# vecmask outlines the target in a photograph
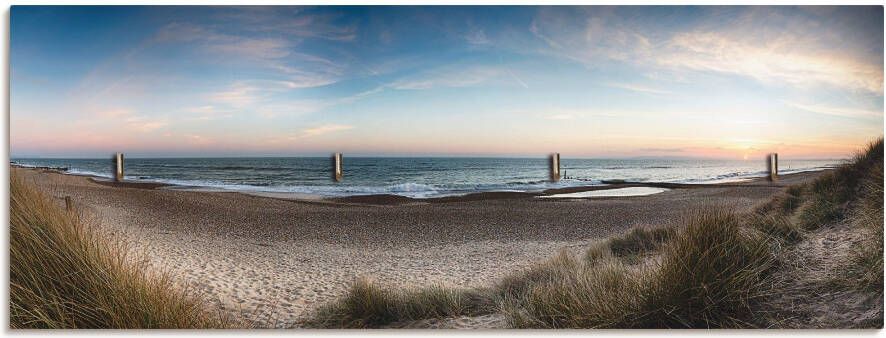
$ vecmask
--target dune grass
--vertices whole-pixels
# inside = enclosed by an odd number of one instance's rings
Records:
[[[206,310],[205,303],[173,285],[166,275],[151,272],[131,257],[126,256],[127,250],[117,241],[99,233],[75,213],[66,211],[31,184],[18,177],[13,169],[10,180],[10,327],[15,328],[216,328],[230,327],[231,323],[220,315]]]
[[[883,255],[884,197],[883,140],[871,145],[865,155],[856,157],[856,162],[866,163],[865,173],[859,183],[858,190],[860,197],[849,213],[848,219],[851,225],[867,233],[866,240],[853,251],[853,264],[850,268],[848,276],[854,280],[854,284],[859,288],[883,293]],[[880,154],[879,158],[871,155]]]
[[[669,328],[692,327],[733,327],[750,326],[752,303],[761,296],[754,292],[761,290],[762,272],[770,267],[772,259],[769,252],[767,237],[751,229],[742,228],[737,217],[725,211],[698,212],[687,217],[684,227],[670,236],[670,244],[663,248],[658,263],[634,267],[626,266],[622,261],[602,256],[594,260],[579,261],[562,254],[553,260],[530,269],[529,271],[548,270],[546,274],[536,274],[535,278],[515,277],[530,284],[519,294],[515,294],[503,304],[512,324],[516,327],[549,328]]]
[[[772,294],[780,292],[768,278],[778,266],[780,252],[804,239],[804,234],[847,221],[859,229],[870,232],[869,239],[857,247],[844,284],[883,295],[883,142],[881,138],[843,166],[806,185],[792,186],[753,212],[738,215],[724,208],[709,208],[686,216],[679,228],[634,228],[626,234],[593,244],[580,260],[565,250],[550,260],[509,275],[488,289],[471,291],[435,288],[433,293],[410,291],[388,291],[357,283],[347,296],[333,305],[335,312],[321,311],[321,317],[333,327],[373,327],[390,322],[425,318],[495,312],[503,313],[512,327],[543,328],[739,328],[768,327],[771,323],[761,304]],[[637,262],[632,259],[645,254],[648,259]],[[479,298],[452,295],[483,294]],[[330,318],[348,318],[336,321]]]
[[[858,153],[846,164],[812,182],[808,188],[807,200],[798,211],[798,225],[807,230],[814,230],[821,226],[846,218],[851,207],[850,202],[858,201],[863,204],[865,200],[877,197],[864,193],[865,186],[876,185],[882,187],[883,155],[883,140],[879,139],[868,145],[867,149]],[[875,177],[880,177],[879,181]]]
[[[654,250],[673,237],[676,231],[671,227],[657,227],[641,226],[633,228],[623,235],[610,238],[608,241],[608,247],[612,254],[618,257],[623,257],[633,255],[637,255]]]
[[[644,256],[654,251],[670,240],[676,234],[676,228],[670,227],[635,226],[622,235],[614,236],[592,244],[585,252],[585,259],[591,262],[601,259],[614,257],[620,259],[623,263],[634,264],[642,262]]]
[[[367,279],[358,279],[351,288],[346,296],[340,300],[321,307],[314,318],[305,325],[309,327],[336,328],[373,328],[396,322],[463,315],[477,315],[492,312],[493,306],[488,295],[481,291],[465,289],[452,289],[439,286],[417,289],[393,290],[379,287]]]

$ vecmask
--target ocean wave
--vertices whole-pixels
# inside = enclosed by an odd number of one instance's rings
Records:
[[[441,184],[437,185],[411,182],[389,185],[370,186],[360,185],[279,185],[235,184],[217,181],[202,180],[157,179],[136,179],[140,181],[169,184],[181,188],[205,188],[223,191],[259,192],[282,193],[292,193],[316,195],[330,197],[389,194],[415,198],[427,198],[464,195],[469,193],[503,191],[531,192],[554,188],[559,188],[593,184],[589,181],[567,180],[558,182],[542,181],[520,182],[512,182],[504,184]]]
[[[113,175],[106,173],[97,172],[88,170],[84,170],[75,168],[70,169],[65,172],[68,174],[83,176],[89,176],[105,178],[113,178]]]

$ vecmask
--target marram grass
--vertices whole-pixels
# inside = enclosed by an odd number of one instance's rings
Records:
[[[83,328],[95,329],[118,328],[227,328],[232,323],[214,311],[209,311],[203,301],[176,287],[166,275],[148,270],[126,254],[127,250],[117,240],[99,233],[75,213],[66,211],[48,196],[16,175],[13,169],[10,180],[10,327],[20,329],[60,329]]]

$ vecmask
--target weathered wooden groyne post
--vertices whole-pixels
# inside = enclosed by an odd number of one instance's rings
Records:
[[[115,181],[121,182],[124,178],[124,158],[123,153],[122,153],[117,152],[115,156],[115,163],[116,161],[115,170]]]
[[[770,153],[767,157],[767,163],[768,179],[773,182],[778,180],[778,153]]]
[[[550,155],[550,177],[551,181],[555,182],[559,181],[561,177],[560,164],[560,153],[555,153]]]
[[[335,153],[333,156],[333,177],[336,182],[338,182],[342,181],[343,177],[343,171],[342,167],[343,165],[342,158],[342,154],[340,153]]]

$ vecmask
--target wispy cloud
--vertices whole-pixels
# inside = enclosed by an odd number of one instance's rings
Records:
[[[470,31],[465,35],[465,40],[469,43],[473,45],[485,45],[491,42],[487,37],[483,29],[474,29]]]
[[[787,101],[784,103],[791,107],[792,107],[806,111],[821,114],[844,117],[855,118],[882,118],[884,113],[883,111],[832,106],[819,104],[805,104]]]
[[[408,76],[400,79],[388,85],[391,88],[401,90],[422,90],[436,88],[450,88],[473,87],[473,86],[494,84],[503,85],[517,85],[528,89],[528,85],[520,79],[511,71],[505,67],[501,66],[476,66],[454,65],[439,68],[416,75]]]
[[[686,148],[675,147],[673,148],[641,148],[637,150],[643,152],[664,153],[677,153],[686,151]]]
[[[550,114],[552,115],[547,115],[543,118],[550,120],[571,120],[575,118],[575,115],[571,114]]]
[[[860,61],[839,53],[810,49],[807,40],[785,34],[776,42],[765,42],[755,39],[749,40],[735,37],[730,34],[707,32],[689,32],[676,35],[669,43],[670,50],[660,55],[657,60],[661,65],[745,76],[769,83],[784,83],[798,86],[827,85],[879,93],[883,91],[883,71],[882,64],[874,64]]]
[[[266,93],[260,87],[242,82],[236,82],[226,89],[209,94],[208,98],[210,102],[217,103],[232,107],[239,108],[246,107],[254,104],[260,100],[260,97]]]
[[[220,20],[225,22],[229,25],[234,24],[247,30],[258,32],[270,32],[279,33],[301,38],[309,38],[345,42],[357,40],[358,32],[356,23],[344,20],[340,14],[327,12],[321,13],[305,7],[294,7],[283,9],[276,7],[267,7],[255,6],[253,7],[236,7],[223,10],[219,16]]]
[[[265,78],[275,78],[288,83],[292,89],[310,88],[324,86],[338,82],[343,78],[346,66],[327,58],[298,51],[302,38],[288,38],[266,37],[280,35],[281,32],[266,33],[259,36],[230,34],[195,24],[184,24],[175,22],[162,27],[156,34],[153,40],[160,43],[185,43],[195,45],[204,52],[202,56],[213,59],[227,67],[234,65],[254,67],[268,70],[255,75]]]
[[[150,132],[169,125],[168,119],[163,118],[159,119],[142,116],[136,116],[125,119],[126,123],[129,128],[135,130],[142,132]]]
[[[326,124],[320,126],[309,128],[302,130],[298,137],[301,138],[306,138],[315,137],[338,132],[349,130],[355,127],[351,125],[333,124]]]
[[[866,47],[836,49],[832,47],[846,44],[846,36],[822,34],[818,19],[797,15],[781,15],[777,10],[765,11],[751,9],[740,15],[732,13],[736,18],[724,20],[721,15],[709,15],[700,23],[681,30],[656,29],[655,24],[624,18],[605,10],[579,15],[554,9],[545,9],[540,11],[529,27],[530,32],[551,48],[541,51],[573,60],[594,68],[607,61],[619,61],[650,69],[705,72],[748,77],[764,83],[805,88],[816,86],[832,86],[837,88],[883,94],[883,60],[863,57],[852,54]],[[766,24],[780,21],[780,25]]]
[[[625,83],[608,83],[607,86],[641,93],[659,95],[668,95],[673,94],[673,92],[645,86],[641,85]]]

